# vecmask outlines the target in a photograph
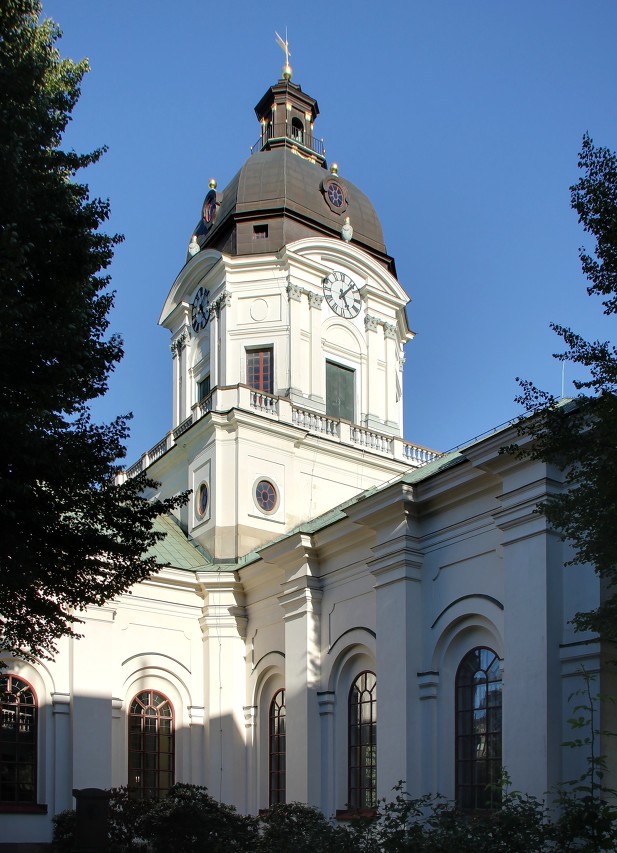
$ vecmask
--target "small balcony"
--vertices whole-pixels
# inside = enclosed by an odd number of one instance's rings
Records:
[[[325,158],[325,149],[324,140],[317,138],[293,122],[284,122],[263,126],[262,134],[251,148],[251,154],[278,147],[286,147],[296,148],[298,152],[310,157],[315,157],[322,162]]]

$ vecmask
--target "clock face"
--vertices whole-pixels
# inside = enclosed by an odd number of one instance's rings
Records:
[[[209,292],[201,286],[196,293],[192,304],[191,319],[191,324],[193,329],[196,333],[204,329],[207,324],[209,316]]]
[[[340,316],[346,318],[352,318],[357,316],[361,307],[361,299],[359,289],[353,280],[347,274],[337,271],[332,271],[323,281],[323,289],[326,300],[334,312]]]

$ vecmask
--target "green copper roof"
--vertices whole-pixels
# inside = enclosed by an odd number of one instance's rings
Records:
[[[166,537],[157,542],[148,555],[154,555],[159,563],[164,566],[193,571],[210,569],[211,565],[204,551],[195,544],[191,543],[173,516],[169,514],[157,517],[152,528],[156,531],[164,533]]]

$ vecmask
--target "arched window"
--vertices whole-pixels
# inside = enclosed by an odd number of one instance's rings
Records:
[[[276,692],[270,704],[269,713],[269,804],[286,803],[286,752],[285,707],[285,689]]]
[[[356,678],[350,689],[348,704],[348,726],[349,730],[348,751],[348,804],[350,808],[372,808],[376,806],[376,744],[377,726],[376,703],[376,677],[373,672],[365,671]]]
[[[129,721],[128,788],[137,799],[150,799],[164,797],[174,782],[174,728],[173,707],[170,701],[162,694],[152,690],[147,690],[139,693],[130,704]]]
[[[491,649],[478,646],[465,655],[458,668],[456,680],[456,800],[459,807],[466,809],[485,809],[497,806],[500,800],[500,792],[497,786],[502,772],[502,687],[499,657]]]
[[[17,675],[0,675],[0,803],[36,803],[37,795],[37,702],[35,693],[31,685]]]
[[[293,139],[302,144],[304,140],[304,127],[300,119],[293,117],[291,124],[291,135]]]

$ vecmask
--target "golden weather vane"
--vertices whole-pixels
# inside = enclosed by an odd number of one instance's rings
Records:
[[[289,58],[291,54],[289,47],[287,36],[287,28],[286,33],[285,41],[275,30],[276,42],[285,53],[285,64],[282,71],[282,75],[283,79],[290,80],[292,75],[292,70],[289,62]]]

